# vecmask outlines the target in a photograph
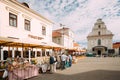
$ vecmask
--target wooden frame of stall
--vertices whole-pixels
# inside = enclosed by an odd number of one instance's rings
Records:
[[[18,56],[23,58],[27,58],[29,61],[30,63],[31,59],[33,59],[39,57],[45,57],[49,56],[49,53],[51,52],[46,51],[46,49],[49,50],[56,50],[57,51],[62,49],[64,47],[62,47],[58,45],[53,44],[49,45],[38,44],[30,43],[25,43],[17,42],[12,39],[1,37],[0,38],[0,61],[4,61],[4,57],[5,59],[4,55],[6,55],[3,53],[8,53],[8,55],[7,56],[11,58],[14,58]],[[3,47],[7,47],[8,49],[3,51]],[[19,50],[20,49],[22,50]]]

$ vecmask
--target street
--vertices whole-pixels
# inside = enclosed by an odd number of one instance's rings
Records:
[[[83,59],[79,59],[77,63],[72,65],[72,67],[65,70],[57,70],[57,72],[53,74],[40,74],[39,76],[28,79],[29,80],[120,80],[120,57],[86,57]]]

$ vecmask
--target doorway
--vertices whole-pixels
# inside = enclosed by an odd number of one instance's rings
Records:
[[[98,50],[98,55],[101,55],[101,50]]]

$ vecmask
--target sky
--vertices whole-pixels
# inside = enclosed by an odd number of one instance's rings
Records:
[[[90,32],[91,32],[95,22],[96,22],[96,20],[100,18],[104,21],[107,28],[109,30],[114,34],[113,40],[113,44],[115,42],[120,42],[120,0],[17,0],[20,2],[26,2],[29,6],[30,8],[47,18],[55,23],[53,27],[53,29],[57,29],[61,27],[60,26],[59,24],[62,24],[69,28],[74,32],[75,36],[75,41],[79,43],[81,47],[83,47],[87,48],[87,37]]]

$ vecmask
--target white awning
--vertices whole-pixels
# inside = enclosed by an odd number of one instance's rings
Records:
[[[64,48],[64,47],[60,45],[53,42],[50,43],[52,47],[55,47]]]
[[[33,46],[39,47],[52,48],[64,48],[64,47],[60,45],[53,42],[42,40],[38,40],[29,38],[15,39],[8,38],[4,37],[0,37],[0,44],[6,43],[6,45],[11,46],[23,46],[21,45],[28,47],[35,47]]]
[[[14,40],[14,39],[9,38],[0,36],[0,41],[5,41],[10,42]]]
[[[48,43],[44,41],[43,43],[43,40],[38,40],[34,39],[24,38],[25,39],[20,39],[13,41],[16,43],[21,43],[25,45],[26,45],[30,46],[28,45],[32,46],[36,46],[41,47],[39,46],[44,47],[50,47],[52,46]]]

